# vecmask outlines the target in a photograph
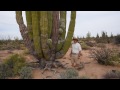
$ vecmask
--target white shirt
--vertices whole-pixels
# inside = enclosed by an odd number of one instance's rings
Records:
[[[81,45],[78,43],[72,43],[72,53],[74,53],[78,54],[80,50],[81,51],[82,50]]]

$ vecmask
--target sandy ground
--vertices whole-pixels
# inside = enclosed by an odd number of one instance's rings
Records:
[[[120,67],[118,66],[107,66],[98,64],[97,61],[95,61],[92,57],[91,59],[90,50],[83,50],[82,53],[83,54],[81,58],[78,60],[84,63],[85,67],[83,69],[79,70],[78,71],[80,76],[85,76],[91,79],[102,79],[104,74],[109,71],[112,70],[120,70]],[[48,71],[50,70],[45,71],[42,75],[43,70],[38,69],[40,68],[35,68],[33,71],[33,79],[57,79],[59,78],[59,74],[64,71],[65,71],[65,70],[61,68],[55,69],[56,73],[53,71]],[[25,52],[22,50],[14,50],[12,51],[6,50],[2,51],[0,51],[0,62],[1,62],[7,57],[13,53],[20,53],[18,54]],[[66,54],[62,59],[60,59],[58,60],[64,64],[66,64],[66,67],[71,68],[72,68],[71,65],[69,54],[70,52],[71,47]],[[27,55],[26,58],[27,61],[30,62],[34,62],[35,60],[35,58],[33,56],[29,55]],[[108,47],[113,48],[113,46],[111,45],[105,45]]]

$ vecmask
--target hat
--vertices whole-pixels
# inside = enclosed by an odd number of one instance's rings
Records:
[[[77,40],[78,42],[78,38],[74,37],[73,38],[72,40]]]

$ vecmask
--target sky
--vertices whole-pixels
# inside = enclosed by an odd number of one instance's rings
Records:
[[[92,33],[91,34],[91,36],[96,36],[97,32],[100,36],[102,31],[108,32],[106,33],[109,35],[111,35],[111,33],[114,35],[120,34],[120,11],[77,11],[76,19],[76,23],[75,27],[74,36],[85,37],[88,32]],[[5,38],[4,39],[9,37],[13,39],[16,37],[18,37],[20,39],[22,38],[19,30],[18,24],[16,23],[15,12],[16,11],[0,11],[0,39],[3,38],[1,39]],[[70,20],[70,11],[67,11],[67,27],[66,29],[68,32],[68,28]],[[23,16],[25,24],[26,24],[25,13],[26,12],[23,12]]]

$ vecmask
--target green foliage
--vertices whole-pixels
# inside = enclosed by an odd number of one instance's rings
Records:
[[[120,71],[114,70],[108,72],[103,76],[104,78],[105,79],[120,79]]]
[[[85,43],[87,44],[85,45],[92,47],[96,44],[94,43],[93,43],[89,41]]]
[[[91,33],[89,31],[86,36],[87,39],[90,39],[91,37]]]
[[[14,38],[14,40],[9,39],[7,40],[2,39],[4,40],[0,40],[0,50],[11,50],[18,49],[22,49],[21,46],[23,45],[23,41],[22,40],[18,40],[18,38]]]
[[[120,35],[119,33],[116,37],[115,35],[115,44],[120,44]]]
[[[120,57],[118,52],[112,49],[106,48],[100,48],[102,49],[94,50],[92,51],[93,59],[94,57],[95,61],[96,59],[99,64],[108,65],[116,65],[116,61],[118,63],[120,63]]]
[[[78,79],[88,79],[90,78],[86,76],[82,76]]]
[[[22,67],[19,73],[20,75],[20,79],[31,79],[32,77],[32,68],[30,67],[25,67],[27,66],[23,67]]]
[[[0,63],[0,79],[6,79],[13,76],[13,70],[11,70],[8,66],[8,65],[2,63],[1,65]]]
[[[82,41],[81,46],[83,50],[88,50],[90,47],[84,42],[83,43]]]
[[[8,67],[12,70],[13,70],[14,75],[17,75],[19,71],[22,67],[26,65],[25,60],[23,57],[17,54],[15,54],[6,59],[3,63],[6,65],[8,65]]]
[[[105,48],[106,46],[106,45],[102,43],[98,43],[96,46],[101,48]]]
[[[79,78],[79,74],[78,73],[75,69],[71,68],[67,69],[64,73],[63,71],[60,75],[60,79],[78,79]]]
[[[99,35],[98,32],[96,37],[98,40],[99,36]]]

